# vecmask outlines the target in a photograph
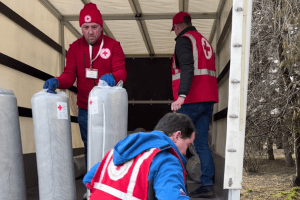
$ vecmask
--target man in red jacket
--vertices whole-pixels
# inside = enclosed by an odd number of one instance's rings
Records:
[[[77,85],[78,91],[77,95],[78,115],[78,119],[81,135],[85,150],[85,162],[87,159],[87,136],[88,96],[93,87],[97,85],[100,79],[105,81],[109,86],[113,86],[121,80],[125,82],[127,77],[127,73],[125,67],[125,57],[120,43],[109,37],[103,34],[103,23],[102,16],[96,5],[88,2],[80,12],[79,23],[82,30],[83,36],[71,44],[66,56],[66,65],[62,74],[58,77],[47,80],[42,88],[46,89],[50,93],[55,93],[56,88],[63,89],[67,89],[71,87],[77,79]]]
[[[212,156],[208,144],[208,138],[209,120],[213,111],[213,104],[218,102],[218,89],[216,77],[215,60],[213,50],[206,38],[201,35],[191,23],[191,17],[188,13],[180,11],[173,18],[173,24],[172,31],[174,31],[177,37],[175,39],[176,43],[172,66],[172,85],[174,100],[170,108],[175,112],[186,114],[192,119],[195,124],[198,134],[194,141],[194,145],[201,162],[201,170],[202,174],[200,178],[200,182],[201,186],[195,191],[189,194],[190,197],[198,198],[201,197],[210,197],[214,196],[213,182],[214,170],[214,165]]]

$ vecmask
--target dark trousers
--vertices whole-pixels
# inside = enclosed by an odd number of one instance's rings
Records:
[[[82,140],[84,144],[84,148],[85,164],[87,168],[87,125],[88,115],[88,111],[85,109],[81,109],[83,108],[78,107],[78,120],[81,136]]]
[[[195,125],[195,127],[198,133],[198,137],[195,138],[194,143],[195,149],[200,158],[202,174],[200,178],[200,185],[213,185],[214,167],[213,159],[211,152],[209,148],[208,141],[209,120],[212,114],[213,110],[213,102],[201,102],[199,103],[183,104],[181,108],[176,113],[182,113],[187,115],[191,118]]]

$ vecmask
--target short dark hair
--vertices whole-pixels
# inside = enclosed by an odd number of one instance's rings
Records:
[[[170,137],[174,132],[181,131],[182,137],[182,139],[189,138],[191,137],[193,132],[195,132],[196,135],[196,132],[194,124],[192,120],[187,115],[179,113],[168,113],[162,118],[161,118],[155,128],[155,130],[161,131],[165,133],[166,135]]]

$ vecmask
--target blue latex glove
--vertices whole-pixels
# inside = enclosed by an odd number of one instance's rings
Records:
[[[102,80],[106,82],[108,82],[106,83],[110,86],[114,86],[115,85],[115,81],[114,77],[110,74],[106,74],[102,76],[101,76],[100,80]]]
[[[55,78],[50,78],[52,79],[48,79],[44,84],[43,89],[48,89],[47,92],[50,93],[56,94],[55,90],[58,88],[59,83],[57,79]]]

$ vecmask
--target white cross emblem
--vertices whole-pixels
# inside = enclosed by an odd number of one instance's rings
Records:
[[[90,15],[86,15],[84,19],[86,23],[87,21],[87,23],[91,22],[91,16]]]
[[[107,48],[103,48],[100,53],[100,56],[104,59],[108,59],[110,57],[111,53],[111,51]]]
[[[201,41],[205,57],[207,58],[205,59],[210,59],[212,56],[212,49],[208,41],[203,37]]]

